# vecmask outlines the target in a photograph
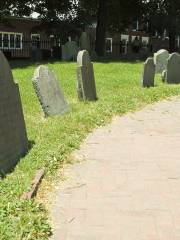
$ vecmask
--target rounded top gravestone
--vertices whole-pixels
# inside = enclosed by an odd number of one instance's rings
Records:
[[[77,56],[79,49],[77,43],[74,41],[69,41],[64,45],[62,45],[62,59],[66,61],[75,60]]]
[[[155,65],[153,59],[154,58],[148,58],[144,64],[144,67],[142,79],[142,86],[145,87],[154,87],[154,83],[155,71]]]
[[[156,66],[156,73],[161,73],[165,70],[167,69],[167,59],[168,59],[170,54],[169,53],[167,50],[163,49],[160,50],[156,53],[154,55],[154,62]]]
[[[64,95],[59,86],[59,84],[56,75],[47,67],[49,66],[40,65],[35,71],[33,79],[33,85],[39,100],[42,106],[45,116],[61,115],[69,110],[69,106],[68,105],[64,98]]]
[[[88,51],[84,50],[83,51],[79,51],[77,58],[77,65],[80,66],[86,66],[90,64],[91,62]]]
[[[167,83],[173,83],[171,84],[175,83],[174,84],[180,83],[180,54],[176,53],[172,53],[168,59],[167,70],[166,79]]]
[[[77,88],[78,96],[80,100],[89,101],[95,101],[97,100],[96,89],[94,74],[93,64],[91,63],[88,51],[84,50],[78,53],[77,62],[77,75],[78,83]]]

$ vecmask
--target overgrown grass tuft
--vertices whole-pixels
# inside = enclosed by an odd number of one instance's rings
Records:
[[[21,201],[20,197],[23,192],[28,191],[31,182],[37,169],[42,168],[46,168],[46,177],[50,182],[57,171],[69,157],[71,152],[79,147],[82,141],[93,128],[103,125],[111,120],[112,116],[124,114],[129,111],[133,111],[153,102],[175,95],[180,94],[180,87],[173,85],[170,86],[162,84],[158,76],[156,80],[156,88],[144,89],[140,87],[140,78],[142,70],[142,63],[94,63],[97,89],[97,93],[99,98],[98,102],[88,103],[79,102],[76,93],[76,63],[62,63],[58,62],[49,64],[50,68],[54,70],[60,79],[61,86],[70,105],[71,110],[68,114],[44,119],[42,110],[34,92],[31,81],[35,65],[25,66],[19,69],[17,63],[13,70],[14,77],[19,84],[28,134],[28,137],[32,144],[32,148],[26,157],[21,160],[13,173],[9,174],[4,180],[0,181],[0,239],[5,240],[19,240],[23,239],[30,240],[47,240],[50,232],[50,228],[47,219],[47,213],[44,207],[36,202],[32,201]]]

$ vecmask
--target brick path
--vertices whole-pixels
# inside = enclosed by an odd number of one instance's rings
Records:
[[[171,101],[163,101],[134,114],[129,114],[123,117],[116,117],[111,124],[105,127],[96,130],[90,135],[82,146],[81,150],[76,153],[77,158],[85,158],[88,160],[67,168],[65,172],[67,179],[59,188],[56,192],[51,212],[54,230],[53,240],[180,240],[180,99],[176,98]]]

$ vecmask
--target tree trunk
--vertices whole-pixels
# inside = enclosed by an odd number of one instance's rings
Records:
[[[175,17],[177,13],[175,12],[177,11],[174,4],[173,0],[170,0],[170,4],[171,8],[170,6],[169,19],[169,49],[170,53],[175,52],[176,50],[176,17]]]
[[[97,21],[96,37],[95,50],[98,56],[104,56],[105,46],[106,29],[107,21],[107,4],[108,0],[99,0],[98,18]]]
[[[173,29],[172,28],[169,32],[169,49],[170,53],[177,51],[176,50],[176,31]]]

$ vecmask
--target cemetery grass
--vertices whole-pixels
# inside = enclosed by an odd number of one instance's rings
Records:
[[[157,76],[155,88],[147,89],[140,88],[140,78],[142,70],[142,63],[94,63],[97,91],[99,99],[97,102],[85,103],[78,101],[76,93],[76,63],[55,63],[49,63],[50,68],[54,70],[58,76],[66,98],[69,102],[71,111],[67,114],[60,116],[52,117],[45,119],[41,108],[33,89],[31,81],[35,65],[26,66],[22,68],[17,67],[13,68],[13,74],[16,81],[19,84],[24,112],[30,146],[28,154],[21,160],[14,171],[3,179],[0,183],[0,240],[22,239],[33,240],[47,240],[50,233],[50,228],[47,217],[48,215],[44,205],[37,203],[37,201],[23,201],[19,199],[22,193],[28,191],[37,169],[44,168],[46,172],[45,178],[47,182],[52,182],[55,178],[59,168],[69,161],[71,153],[78,148],[89,132],[93,129],[109,122],[113,116],[122,114],[139,109],[148,104],[176,95],[180,95],[180,87],[173,85],[169,86],[161,83],[159,75]]]

